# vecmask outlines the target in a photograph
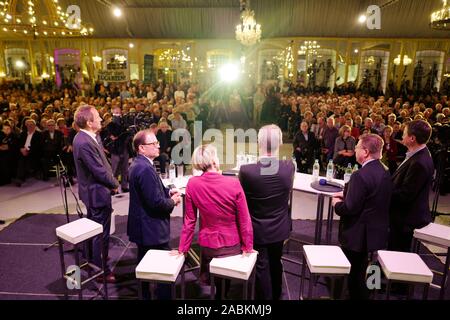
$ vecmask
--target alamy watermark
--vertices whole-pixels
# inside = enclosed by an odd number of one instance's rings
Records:
[[[375,30],[373,29],[380,30],[381,28],[381,10],[379,6],[377,5],[371,5],[367,7],[366,16],[366,25],[369,30]]]
[[[67,8],[66,13],[69,15],[67,19],[66,24],[67,28],[73,30],[79,30],[81,27],[81,10],[79,6],[77,5],[69,5]]]
[[[71,265],[67,267],[66,272],[66,276],[67,280],[66,281],[66,285],[69,290],[80,290],[81,288],[81,271],[79,267],[75,265]]]

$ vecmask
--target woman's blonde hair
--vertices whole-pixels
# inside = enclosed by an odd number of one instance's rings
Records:
[[[202,145],[196,148],[193,153],[192,158],[192,165],[195,170],[199,170],[203,172],[207,171],[209,169],[213,167],[213,163],[219,164],[219,161],[217,153],[217,148],[211,144],[205,144],[207,145]]]
[[[342,136],[343,136],[345,131],[347,131],[351,132],[351,130],[350,126],[346,125],[342,126],[339,130],[339,135]]]

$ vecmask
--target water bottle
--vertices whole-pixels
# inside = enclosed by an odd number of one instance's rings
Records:
[[[297,171],[297,164],[296,159],[293,155],[292,160],[295,170],[296,173]]]
[[[356,172],[358,170],[358,166],[356,163],[353,168],[353,169],[352,173]]]
[[[177,172],[177,177],[179,178],[184,176],[184,168],[183,164],[178,165],[176,166]]]
[[[318,159],[316,159],[313,166],[313,181],[318,181],[320,172],[320,167]]]
[[[334,172],[334,165],[332,160],[330,159],[328,164],[327,167],[326,175],[326,179],[329,181],[333,180]]]
[[[173,160],[171,160],[169,167],[169,178],[172,183],[173,181],[176,177],[176,168]]]
[[[344,178],[344,183],[348,183],[350,179],[351,175],[353,171],[352,172],[352,167],[350,163],[349,163],[345,171]]]

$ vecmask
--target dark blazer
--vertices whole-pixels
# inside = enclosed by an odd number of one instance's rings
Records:
[[[129,169],[129,176],[130,196],[127,231],[130,241],[143,246],[148,246],[161,244],[169,242],[170,236],[170,215],[174,208],[175,204],[169,195],[169,189],[165,188],[155,169],[147,158],[142,155],[138,155],[134,160]]]
[[[160,144],[160,149],[161,153],[167,153],[169,156],[170,158],[171,150],[168,153],[167,150],[169,148],[173,149],[171,148],[174,146],[174,142],[171,140],[172,132],[171,130],[167,130],[164,134],[161,130],[159,130],[156,135],[156,137]]]
[[[107,206],[111,206],[111,190],[118,188],[119,184],[113,175],[111,167],[102,148],[85,132],[79,131],[76,135],[73,142],[73,155],[76,168],[79,193],[79,197],[87,207],[100,208]]]
[[[417,228],[421,228],[432,221],[429,206],[429,194],[434,172],[434,165],[428,148],[424,148],[415,154],[399,167],[392,176],[394,185],[390,213],[391,223],[396,226],[402,227],[404,232],[410,232]]]
[[[35,131],[31,139],[29,152],[29,156],[33,158],[39,158],[42,154],[42,133],[36,130]],[[25,145],[28,133],[26,129],[21,133],[21,134],[19,138],[19,149],[24,147]]]
[[[299,131],[295,136],[293,144],[294,152],[297,147],[300,147],[301,151],[299,152],[309,158],[313,159],[314,153],[314,151],[318,148],[317,141],[313,132],[309,131],[308,132],[308,140],[306,141],[305,137],[301,131]]]
[[[64,145],[64,137],[62,132],[57,130],[55,130],[54,134],[53,139],[51,139],[50,134],[50,132],[46,130],[42,134],[42,147],[43,155],[46,156],[56,156],[56,155],[61,153]]]
[[[239,179],[245,193],[247,202],[253,225],[254,241],[255,245],[261,245],[273,243],[285,240],[289,237],[292,225],[289,209],[289,199],[293,186],[295,168],[292,162],[287,160],[279,161],[273,158],[279,166],[278,170],[272,174],[268,175],[261,170],[270,167],[268,158],[263,158],[255,164],[250,164],[241,166],[239,174]]]
[[[335,209],[336,214],[340,216],[339,235],[340,245],[346,249],[358,252],[370,252],[387,247],[389,224],[389,208],[392,190],[392,183],[389,171],[379,160],[373,160],[359,170],[353,173],[347,187],[343,201],[336,204]]]

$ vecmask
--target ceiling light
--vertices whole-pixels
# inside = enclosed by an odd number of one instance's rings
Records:
[[[359,23],[364,23],[365,22],[367,18],[366,15],[360,15],[358,19]]]
[[[116,8],[113,9],[113,13],[115,17],[121,17],[122,15],[122,11],[121,9],[116,7]]]

